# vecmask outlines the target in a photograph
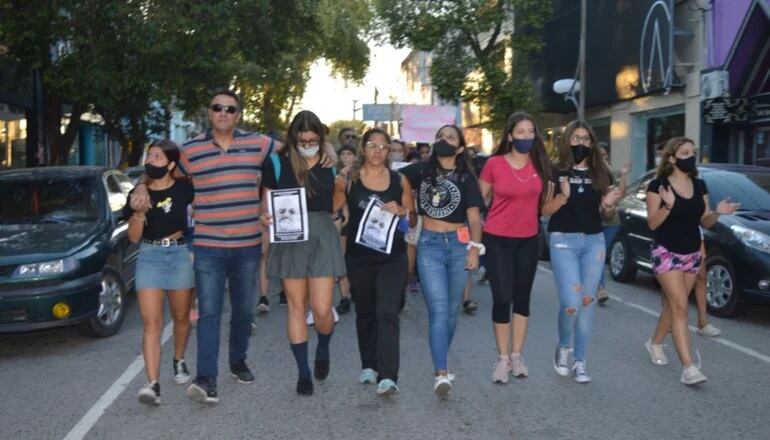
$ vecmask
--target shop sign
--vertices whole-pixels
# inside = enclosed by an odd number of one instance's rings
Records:
[[[746,98],[728,98],[720,97],[703,101],[703,106],[702,113],[704,122],[710,124],[715,124],[745,122],[749,120],[750,109],[749,100]]]

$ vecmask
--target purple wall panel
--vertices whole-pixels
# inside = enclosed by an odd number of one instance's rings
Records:
[[[714,0],[712,13],[713,19],[713,30],[711,54],[709,62],[709,67],[718,67],[723,65],[728,54],[733,44],[749,6],[753,0]]]

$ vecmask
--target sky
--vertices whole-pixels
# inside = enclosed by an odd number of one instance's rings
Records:
[[[355,107],[360,108],[362,104],[374,104],[375,86],[379,92],[378,103],[382,104],[391,102],[390,96],[395,96],[397,102],[401,101],[405,95],[405,80],[400,68],[401,63],[409,53],[409,49],[397,49],[389,45],[379,46],[370,43],[370,65],[362,85],[348,82],[342,79],[332,76],[330,67],[324,59],[319,60],[311,67],[310,78],[304,95],[302,99],[302,109],[314,111],[324,123],[329,124],[341,119],[350,120],[353,116],[353,100],[358,100]],[[362,110],[357,110],[355,119],[361,120]]]

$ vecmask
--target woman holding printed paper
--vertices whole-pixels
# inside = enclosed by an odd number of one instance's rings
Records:
[[[265,163],[262,170],[263,204],[262,222],[271,228],[271,243],[269,248],[267,268],[268,276],[281,278],[288,302],[288,337],[298,370],[297,394],[313,395],[313,382],[310,376],[307,341],[308,335],[305,317],[309,305],[313,313],[318,342],[316,350],[314,375],[317,380],[324,380],[329,374],[329,344],[335,324],[332,311],[334,279],[345,274],[345,266],[332,213],[338,211],[344,203],[344,184],[335,181],[335,169],[322,167],[325,158],[320,146],[324,144],[323,124],[313,112],[303,111],[295,116],[288,130],[285,148]],[[305,198],[301,200],[300,191],[304,191]]]
[[[362,370],[358,381],[364,384],[378,384],[376,392],[380,395],[396,394],[399,366],[399,318],[400,304],[407,281],[408,268],[404,236],[410,211],[407,207],[414,206],[411,188],[406,178],[389,168],[388,157],[391,141],[389,136],[384,130],[373,128],[365,133],[362,140],[363,149],[353,168],[347,191],[347,204],[350,216],[346,255],[347,271],[356,312],[356,326]],[[372,215],[377,208],[379,215]]]
[[[458,127],[448,125],[440,129],[428,161],[411,165],[400,170],[408,178],[411,185],[417,189],[419,214],[423,216],[423,229],[418,240],[417,263],[429,315],[429,343],[435,370],[433,385],[434,391],[439,397],[445,397],[451,390],[454,376],[449,374],[447,362],[449,347],[453,338],[468,270],[477,269],[480,256],[485,250],[481,243],[480,209],[483,205],[478,183],[472,171],[463,146],[457,147],[446,138],[457,137],[460,132]]]

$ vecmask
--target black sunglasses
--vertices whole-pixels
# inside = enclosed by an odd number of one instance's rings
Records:
[[[217,113],[224,111],[223,110],[230,114],[235,114],[238,110],[239,109],[235,106],[229,105],[225,106],[220,104],[214,104],[209,107],[212,111],[213,111]]]

